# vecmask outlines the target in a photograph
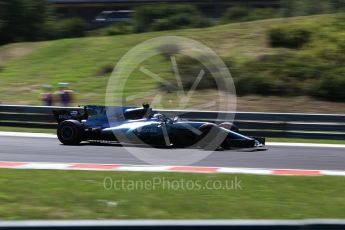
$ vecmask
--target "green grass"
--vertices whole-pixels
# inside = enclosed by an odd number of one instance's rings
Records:
[[[217,174],[144,173],[124,172],[57,171],[51,170],[24,170],[0,169],[0,188],[0,220],[26,219],[148,219],[236,219],[240,218],[253,219],[289,219],[312,218],[345,218],[345,177],[296,177]],[[189,185],[199,183],[202,188],[208,180],[211,185],[215,182],[222,185],[229,184],[229,190],[216,189],[182,189],[181,182],[172,182],[181,180],[188,181]],[[116,189],[105,190],[103,182],[105,177],[109,177],[114,181],[121,181]],[[148,186],[146,190],[140,184],[154,182],[158,184],[158,180],[164,180],[165,185]],[[237,189],[231,189],[230,182],[236,180],[240,183]],[[137,183],[137,190],[128,189],[131,183]],[[168,189],[168,183],[175,183],[173,189]],[[126,186],[121,187],[122,180]]]
[[[69,82],[76,93],[76,104],[88,104],[93,103],[104,104],[104,96],[109,74],[103,76],[96,76],[97,72],[105,66],[115,65],[126,52],[139,43],[148,39],[164,35],[173,35],[182,36],[194,39],[203,43],[211,48],[223,57],[233,57],[238,61],[252,59],[261,55],[277,53],[282,49],[274,49],[269,47],[266,32],[268,28],[285,24],[288,20],[298,23],[316,23],[330,16],[325,15],[317,16],[264,20],[260,21],[230,24],[200,29],[192,29],[116,36],[67,39],[33,43],[20,43],[7,45],[0,48],[0,56],[4,57],[0,63],[3,68],[0,72],[0,97],[2,103],[40,104],[41,85],[47,83],[56,86],[58,82]],[[126,95],[131,95],[149,91],[157,87],[157,82],[138,71],[134,71],[128,84]],[[153,72],[158,73],[164,77],[169,78],[173,77],[170,62],[159,56],[142,64]],[[147,97],[137,99],[136,104],[152,98]]]
[[[266,141],[269,142],[282,142],[299,143],[310,143],[327,144],[345,144],[345,140],[331,140],[315,139],[311,139],[293,138],[266,138]]]

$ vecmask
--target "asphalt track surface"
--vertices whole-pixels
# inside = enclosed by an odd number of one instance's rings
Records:
[[[108,145],[94,145],[86,144],[78,146],[67,146],[61,145],[57,139],[53,138],[12,137],[0,136],[0,161],[48,162],[85,163],[122,164],[132,164],[139,165],[148,164],[133,156],[124,148],[120,146]],[[333,170],[345,170],[345,148],[330,148],[278,146],[269,146],[267,151],[250,152],[242,151],[216,151],[200,161],[194,164],[198,166],[225,167],[267,168],[298,169]],[[161,154],[174,154],[175,149],[160,149]],[[192,150],[186,149],[182,149],[187,153]]]

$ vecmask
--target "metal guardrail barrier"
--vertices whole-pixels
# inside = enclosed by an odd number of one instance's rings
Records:
[[[320,139],[341,140],[345,140],[345,114],[315,114],[293,113],[270,113],[248,112],[238,112],[234,113],[228,112],[204,111],[165,110],[156,110],[171,116],[179,115],[180,117],[192,120],[206,121],[218,123],[223,122],[222,118],[226,117],[226,115],[231,115],[235,116],[235,125],[239,127],[242,132],[247,135],[269,137],[292,138]],[[52,114],[52,110],[65,109],[74,110],[83,109],[79,107],[71,107],[67,108],[61,107],[31,106],[9,105],[0,105],[0,126],[36,128],[51,129],[55,129],[57,125]]]
[[[268,230],[272,229],[287,230],[336,230],[345,229],[345,220],[320,220],[314,219],[316,220],[103,220],[99,221],[93,220],[52,221],[0,221],[0,230],[26,230],[31,229],[51,230],[62,229],[86,229],[90,230],[99,229],[134,230],[145,229],[192,229],[233,230],[233,229],[240,230]]]

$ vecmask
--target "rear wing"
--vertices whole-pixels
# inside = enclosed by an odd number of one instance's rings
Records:
[[[142,107],[124,106],[113,106],[91,105],[87,105],[79,108],[66,108],[53,110],[54,117],[57,122],[60,123],[65,120],[69,120],[71,119],[80,121],[85,120],[89,118],[102,116],[106,118],[107,116],[107,110],[112,116],[117,117],[124,117],[124,119],[140,119],[144,117],[148,113],[152,113],[152,109],[147,105]]]
[[[88,118],[87,110],[85,106],[84,108],[76,109],[70,110],[72,109],[66,109],[54,110],[52,111],[55,119],[58,123],[61,123],[62,121],[69,120],[71,119],[80,121]]]

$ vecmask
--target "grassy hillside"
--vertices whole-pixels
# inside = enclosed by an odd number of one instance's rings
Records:
[[[293,18],[275,19],[225,25],[207,28],[160,32],[104,37],[91,37],[32,43],[17,43],[0,47],[0,103],[40,104],[39,95],[42,91],[41,85],[48,83],[56,87],[58,82],[70,82],[72,88],[77,94],[77,104],[94,103],[104,104],[104,95],[109,74],[106,70],[115,65],[118,60],[131,48],[137,44],[148,39],[164,35],[177,35],[195,39],[207,45],[223,57],[235,60],[239,63],[250,60],[254,60],[258,57],[269,54],[277,54],[287,49],[269,47],[267,32],[269,28],[286,24],[287,22],[316,24],[321,21],[328,20],[333,16],[327,15],[313,16]],[[137,93],[139,89],[143,92],[158,87],[159,83],[137,71],[136,70],[133,83],[129,81],[127,95]],[[158,73],[167,78],[172,77],[171,63],[163,57],[156,56],[144,65],[153,72]],[[206,101],[214,94],[212,90],[205,92],[198,92],[196,96],[204,95]]]

